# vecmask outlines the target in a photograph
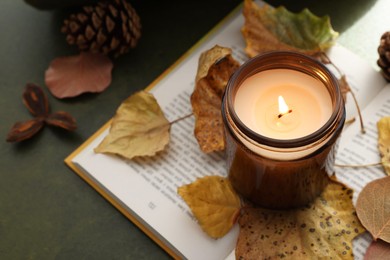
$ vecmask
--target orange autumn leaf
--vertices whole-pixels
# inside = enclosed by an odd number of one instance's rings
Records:
[[[102,54],[94,53],[96,54],[82,52],[79,55],[66,57],[60,57],[53,60],[45,73],[45,82],[48,88],[53,95],[58,98],[63,98],[74,97],[86,92],[99,93],[106,89],[111,84],[111,73],[113,66],[113,64],[109,58]]]
[[[390,176],[388,176],[383,178],[375,180],[369,183],[365,186],[361,192],[358,197],[356,206],[357,214],[361,222],[366,229],[370,232],[374,239],[374,240],[381,239],[389,243],[390,243]]]
[[[356,216],[352,202],[352,191],[341,184],[333,182],[327,186],[322,194],[313,202],[306,207],[289,210],[272,210],[260,208],[246,208],[243,215],[239,218],[240,232],[236,248],[236,259],[353,259],[352,246],[352,240],[364,230]]]
[[[378,134],[378,145],[381,157],[381,161],[383,168],[384,168],[387,175],[390,175],[390,117],[383,117],[377,122]]]
[[[239,63],[231,57],[232,49],[216,46],[211,49],[201,54],[199,61],[195,84],[195,88],[191,96],[191,103],[195,119],[195,127],[194,134],[202,151],[206,153],[224,150],[225,146],[223,123],[222,122],[221,107],[222,97],[229,78],[239,66]]]
[[[239,197],[234,190],[228,179],[218,176],[208,176],[197,180],[190,184],[178,188],[178,193],[185,201],[191,209],[194,215],[197,219],[202,229],[212,238],[221,238],[232,228],[236,221],[241,208],[241,202]]]

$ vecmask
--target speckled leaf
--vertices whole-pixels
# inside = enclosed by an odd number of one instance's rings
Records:
[[[131,159],[137,156],[152,156],[164,149],[168,143],[170,138],[169,133],[170,127],[170,123],[165,117],[161,109],[153,95],[145,91],[141,91],[132,95],[121,104],[116,113],[112,121],[109,133],[99,145],[95,148],[95,152],[102,153],[116,154],[125,158]]]
[[[352,246],[352,239],[364,231],[357,217],[352,204],[352,191],[340,184],[332,182],[327,186],[322,194],[311,204],[306,207],[290,210],[281,211],[258,208],[248,208],[244,210],[244,214],[239,218],[240,232],[236,249],[236,259],[353,259]]]
[[[87,53],[83,52],[78,55],[66,57],[60,57],[53,60],[45,73],[45,82],[48,88],[53,95],[58,98],[63,98],[74,97],[86,92],[99,93],[106,89],[111,84],[111,73],[113,66],[112,61],[105,55],[97,53]]]
[[[178,192],[183,198],[191,209],[203,230],[210,236],[213,238],[221,238],[232,228],[236,221],[241,208],[241,200],[232,187],[228,179],[218,176],[208,176],[197,180],[190,184],[178,188]]]
[[[307,54],[314,54],[315,52],[322,51],[333,45],[338,35],[338,33],[333,30],[328,16],[320,17],[316,16],[307,9],[297,14],[292,13],[283,7],[274,8],[265,4],[261,8],[253,0],[245,0],[243,13],[245,18],[245,23],[242,31],[247,45],[245,50],[251,58],[262,52],[274,50],[290,50],[303,52]]]
[[[390,175],[390,117],[383,117],[377,122],[378,134],[378,145],[381,157],[381,162],[384,168],[387,175]]]
[[[197,140],[202,151],[207,153],[211,152],[224,150],[225,147],[224,132],[222,121],[221,106],[222,97],[229,78],[239,66],[239,63],[232,58],[231,53],[231,49],[218,46],[216,46],[205,52],[200,56],[194,91],[191,96],[191,103],[195,119],[195,128],[194,132]]]
[[[368,248],[364,257],[364,260],[390,260],[390,244],[380,240],[376,241],[373,241]]]
[[[383,178],[375,180],[367,184],[363,189],[359,195],[357,201],[356,208],[358,216],[361,222],[366,229],[370,232],[374,239],[374,240],[381,239],[389,243],[390,243],[390,176],[388,176]]]

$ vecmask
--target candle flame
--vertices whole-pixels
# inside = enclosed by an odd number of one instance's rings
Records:
[[[289,108],[284,99],[282,96],[278,96],[279,114],[280,113],[282,115],[289,113]]]

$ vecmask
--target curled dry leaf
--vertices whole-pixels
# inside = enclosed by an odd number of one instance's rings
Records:
[[[54,59],[45,73],[45,82],[48,88],[53,95],[58,98],[63,98],[74,97],[86,92],[101,92],[107,88],[111,82],[111,73],[113,66],[113,64],[109,58],[105,55],[97,53],[89,53],[83,52],[76,56],[61,57]]]
[[[221,106],[222,96],[226,87],[227,82],[230,77],[239,66],[239,63],[233,59],[231,49],[218,46],[216,46],[205,52],[200,56],[194,91],[191,96],[191,103],[195,119],[195,128],[194,132],[197,140],[202,151],[207,153],[211,152],[224,150],[225,146],[223,123],[222,124]]]
[[[239,218],[240,232],[236,249],[236,259],[280,259],[284,258],[289,259],[353,259],[352,246],[352,239],[364,231],[356,215],[352,202],[352,190],[351,190],[340,184],[332,182],[327,186],[322,194],[312,203],[306,207],[296,209],[281,211],[258,208],[246,208],[243,215]]]
[[[261,8],[253,0],[245,0],[243,12],[245,19],[245,23],[242,32],[247,45],[245,50],[249,57],[253,57],[263,52],[275,50],[289,50],[302,52],[311,55],[319,51],[323,51],[333,45],[338,33],[333,30],[328,16],[320,18],[313,14],[308,9],[304,9],[301,13],[295,14],[290,12],[283,7],[274,8],[264,4]]]
[[[208,176],[201,178],[190,184],[178,188],[178,193],[186,202],[197,219],[201,227],[207,234],[213,238],[220,238],[230,231],[230,230],[236,222],[241,208],[241,202],[239,197],[233,188],[228,179],[218,176]]]
[[[112,121],[109,133],[99,145],[95,148],[95,152],[102,153],[116,154],[125,158],[131,159],[137,156],[150,156],[154,155],[159,151],[163,150],[168,143],[170,138],[169,134],[170,128],[170,123],[165,117],[161,109],[153,95],[145,91],[141,91],[132,95],[120,105]]]
[[[390,260],[390,244],[380,240],[376,241],[373,241],[368,248],[364,257],[364,260]]]
[[[390,176],[375,180],[369,183],[365,186],[361,192],[358,197],[356,206],[357,214],[361,222],[366,229],[370,232],[374,239],[374,240],[381,239],[389,243],[390,243]]]
[[[390,175],[390,117],[383,117],[377,122],[378,134],[378,145],[381,157],[381,162],[384,168],[387,175]]]

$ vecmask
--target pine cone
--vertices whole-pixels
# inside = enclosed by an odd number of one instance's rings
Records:
[[[383,75],[386,79],[386,80],[390,81],[390,30],[389,32],[385,32],[381,37],[380,42],[380,44],[378,48],[379,58],[377,62],[378,66],[383,70],[381,70]]]
[[[70,17],[64,21],[64,26],[60,29],[63,33],[67,34],[66,39],[70,45],[77,45],[80,51],[98,52],[105,54],[112,54],[116,57],[129,51],[129,49],[135,47],[141,35],[141,26],[139,16],[130,4],[125,0],[114,0],[108,1],[101,1],[95,6],[85,6],[80,13],[70,15]]]

